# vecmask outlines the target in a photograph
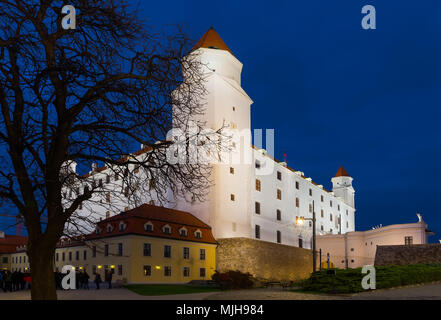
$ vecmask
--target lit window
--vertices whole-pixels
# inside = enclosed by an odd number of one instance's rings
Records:
[[[257,191],[261,191],[261,181],[258,179],[256,179],[255,183],[255,187]]]
[[[147,265],[143,266],[143,275],[146,276],[151,276],[152,272],[152,269],[150,265]]]

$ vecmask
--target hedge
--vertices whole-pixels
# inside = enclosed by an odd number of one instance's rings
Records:
[[[392,266],[381,266],[375,267],[376,273],[376,289],[388,288],[436,281],[441,281],[441,264],[414,264],[416,265]],[[336,271],[335,275],[329,274],[324,270],[313,273],[309,278],[301,282],[300,285],[303,291],[309,291],[325,293],[353,293],[365,291],[361,286],[362,279],[366,274],[361,274],[361,268],[353,269],[333,269]]]

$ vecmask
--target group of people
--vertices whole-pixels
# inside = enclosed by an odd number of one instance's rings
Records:
[[[11,292],[21,290],[30,289],[31,285],[31,277],[29,273],[24,273],[20,271],[16,271],[12,272],[8,270],[2,270],[0,273],[0,290],[3,290],[5,292]],[[76,289],[89,289],[89,281],[90,277],[88,273],[84,270],[81,272],[77,270],[75,276],[76,285]],[[58,271],[55,271],[54,274],[55,279],[56,289],[62,290],[62,280],[65,275]],[[104,280],[107,284],[107,288],[110,289],[112,288],[112,279],[113,271],[105,270]],[[96,286],[96,289],[100,289],[100,286],[103,281],[99,273],[94,273],[94,282]]]
[[[105,270],[105,281],[108,285],[108,289],[110,289],[112,288],[112,284],[113,270]],[[102,282],[101,276],[99,273],[95,273],[95,277],[94,282],[96,286],[97,291],[98,290],[100,289],[100,285]]]
[[[30,289],[31,283],[31,278],[29,273],[25,273],[18,271],[11,272],[8,270],[0,271],[0,290],[3,290],[5,292],[10,292],[22,290],[26,289]]]
[[[86,270],[82,270],[81,272],[77,270],[75,273],[76,289],[85,289],[89,290],[89,281],[90,277]],[[104,281],[108,284],[107,288],[112,289],[112,279],[113,271],[105,270]],[[65,275],[58,271],[56,271],[55,276],[56,288],[62,290],[62,280]],[[100,289],[100,286],[103,281],[99,273],[94,273],[94,279],[93,281],[96,285],[96,289]]]

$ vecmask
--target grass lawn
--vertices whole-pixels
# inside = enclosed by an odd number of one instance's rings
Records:
[[[195,286],[185,285],[149,284],[138,284],[136,285],[126,285],[125,287],[130,290],[138,294],[142,295],[151,296],[164,295],[183,294],[196,293],[211,292],[220,291],[220,289],[211,287]]]

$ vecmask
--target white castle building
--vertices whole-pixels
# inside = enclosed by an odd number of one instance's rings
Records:
[[[303,225],[296,225],[296,217],[312,218],[313,204],[315,205],[317,234],[343,234],[350,231],[354,231],[355,225],[354,217],[355,209],[352,179],[342,166],[332,180],[332,191],[328,191],[321,185],[314,182],[302,172],[290,168],[286,163],[275,160],[264,150],[252,146],[251,142],[245,146],[253,157],[249,163],[227,164],[213,164],[212,179],[213,183],[204,202],[186,201],[182,199],[174,200],[172,194],[168,206],[191,213],[212,227],[215,239],[237,237],[257,238],[266,241],[307,248],[311,248],[312,224],[308,219]],[[214,129],[222,127],[226,122],[232,129],[243,130],[251,130],[251,99],[241,87],[241,73],[243,65],[231,51],[213,28],[207,31],[194,48],[193,53],[197,53],[203,63],[207,65],[207,81],[206,112],[204,118],[207,127]],[[105,204],[100,206],[86,205],[82,208],[82,215],[106,217],[118,214],[120,210],[129,209],[123,200],[119,199],[118,210],[105,208]],[[113,172],[106,168],[93,168],[94,181],[113,184],[115,188],[122,189],[114,177]],[[135,157],[144,155],[142,150],[134,154]]]

